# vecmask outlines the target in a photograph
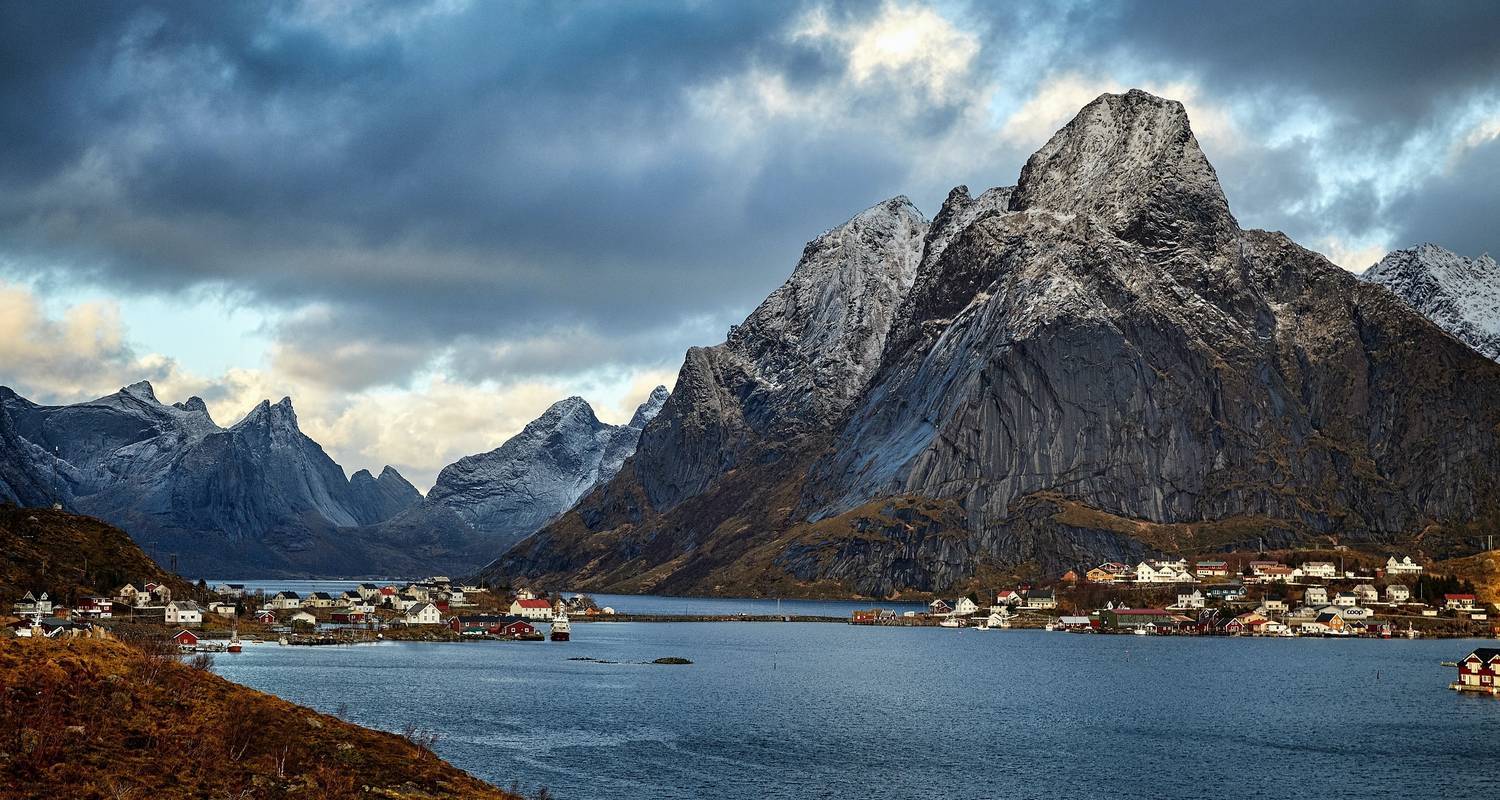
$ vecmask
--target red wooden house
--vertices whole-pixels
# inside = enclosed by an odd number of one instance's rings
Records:
[[[1458,678],[1450,687],[1456,690],[1477,692],[1500,696],[1500,648],[1477,648],[1458,664]]]

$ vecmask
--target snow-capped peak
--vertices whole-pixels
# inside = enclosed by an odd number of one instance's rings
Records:
[[[1470,259],[1430,242],[1414,247],[1393,251],[1361,275],[1364,280],[1384,286],[1440,327],[1490,359],[1500,361],[1500,266],[1487,254]]]
[[[666,387],[658,384],[653,390],[646,400],[640,404],[629,422],[628,427],[639,429],[642,428],[658,415],[665,404],[670,394]]]

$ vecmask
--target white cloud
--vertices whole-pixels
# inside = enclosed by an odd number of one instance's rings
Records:
[[[1392,248],[1387,240],[1365,240],[1353,242],[1337,236],[1326,236],[1318,242],[1317,249],[1321,252],[1333,263],[1349,271],[1357,273],[1362,272],[1382,259]]]

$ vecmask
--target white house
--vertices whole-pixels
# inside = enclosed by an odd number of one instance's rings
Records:
[[[1177,601],[1174,607],[1180,609],[1203,609],[1205,606],[1204,595],[1196,589],[1190,592],[1180,591],[1177,592]]]
[[[1359,600],[1357,596],[1350,592],[1340,592],[1332,598],[1332,605],[1339,608],[1346,608],[1356,606]]]
[[[1256,613],[1266,616],[1273,614],[1285,614],[1288,610],[1288,605],[1284,599],[1276,598],[1265,598],[1256,611]]]
[[[1371,603],[1379,601],[1379,592],[1372,584],[1359,584],[1354,587],[1352,591],[1360,603]]]
[[[1004,589],[997,592],[995,606],[1017,606],[1021,604],[1023,599],[1018,591],[1010,589]]]
[[[22,598],[13,604],[13,613],[17,615],[50,615],[54,609],[54,605],[46,592],[42,592],[39,596],[35,596],[29,590]]]
[[[1387,559],[1385,570],[1388,575],[1420,575],[1423,571],[1423,567],[1417,563],[1413,562],[1410,556],[1403,556],[1398,560],[1394,555]]]
[[[268,604],[271,608],[284,610],[297,609],[302,607],[302,601],[298,593],[291,591],[279,591],[271,599]]]
[[[355,589],[361,598],[366,600],[379,599],[381,592],[380,587],[372,583],[362,583]]]
[[[115,591],[114,596],[117,600],[123,604],[132,606],[137,605],[136,598],[138,591],[133,585],[128,583]]]
[[[1385,587],[1385,594],[1387,602],[1394,604],[1407,602],[1410,598],[1410,589],[1406,585],[1397,583],[1389,584]]]
[[[1311,586],[1306,589],[1304,596],[1304,603],[1310,606],[1320,606],[1327,605],[1329,600],[1327,588],[1323,586]]]
[[[244,596],[244,584],[234,584],[222,583],[213,587],[213,592],[219,596],[237,598]]]
[[[192,601],[181,600],[167,603],[164,608],[164,623],[169,626],[188,627],[202,625],[202,612],[198,605]]]
[[[960,598],[955,602],[952,616],[969,616],[978,612],[979,608],[977,604],[970,597],[965,596]]]
[[[309,608],[332,608],[335,604],[335,600],[331,595],[325,592],[313,592],[303,601],[303,606]]]
[[[1193,583],[1194,579],[1191,573],[1187,570],[1185,561],[1144,561],[1136,566],[1136,583]]]
[[[299,624],[303,624],[315,627],[318,623],[316,616],[309,612],[305,611],[299,611],[290,617],[290,623],[294,625]]]
[[[1031,590],[1027,593],[1025,607],[1044,610],[1057,608],[1057,600],[1055,591],[1050,588],[1045,589],[1037,589]]]
[[[208,609],[210,612],[226,618],[234,618],[237,613],[237,606],[233,603],[218,601],[210,603]]]
[[[545,599],[525,598],[518,596],[509,607],[509,614],[530,620],[553,620],[554,613],[551,603]],[[934,607],[934,613],[948,614],[954,609],[944,602],[945,611],[938,612]],[[934,605],[942,601],[934,601]]]
[[[441,623],[441,615],[436,606],[430,603],[421,603],[406,610],[404,620],[407,625],[433,625]]]
[[[1476,606],[1476,596],[1472,594],[1451,594],[1445,594],[1445,607],[1449,609],[1458,610],[1473,610]]]
[[[1299,567],[1300,575],[1304,577],[1323,579],[1333,579],[1338,577],[1338,571],[1336,565],[1331,562],[1308,562],[1303,564]]]

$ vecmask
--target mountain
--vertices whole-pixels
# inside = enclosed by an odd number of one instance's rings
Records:
[[[372,538],[348,535],[343,529],[380,522],[417,501],[414,489],[389,466],[379,479],[350,481],[315,441],[301,433],[290,398],[258,404],[245,418],[227,429],[216,425],[199,397],[171,405],[160,403],[149,383],[139,382],[98,400],[63,406],[39,406],[0,386],[0,496],[28,505],[44,505],[55,497],[69,508],[121,525],[159,557],[176,555],[180,571],[200,575],[375,574],[421,570],[421,560]]]
[[[128,582],[140,587],[146,580],[168,584],[176,598],[187,599],[197,596],[193,586],[150,559],[123,531],[93,518],[45,508],[22,508],[0,505],[0,606],[5,608],[28,592],[46,592],[59,603],[70,605],[88,595],[107,595]]]
[[[513,437],[492,451],[465,457],[443,469],[425,499],[379,527],[382,537],[400,539],[433,531],[448,531],[478,543],[472,564],[481,563],[485,555],[510,546],[569,508],[594,486],[615,476],[627,458],[634,454],[642,429],[670,402],[667,388],[658,385],[625,426],[602,423],[584,399],[572,396],[555,404]]]
[[[1500,361],[1500,266],[1488,255],[1468,259],[1434,244],[1423,244],[1416,247],[1394,251],[1361,275],[1367,281],[1387,288],[1420,313],[1454,336],[1490,359]]]
[[[486,580],[526,579],[580,590],[881,596],[969,588],[996,574],[1050,575],[1103,560],[1264,544],[1421,542],[1432,553],[1463,551],[1474,526],[1500,521],[1500,366],[1476,355],[1394,297],[1274,232],[1241,230],[1180,104],[1135,91],[1094,100],[1028,160],[1015,187],[990,190],[975,198],[956,188],[930,224],[901,197],[874,207],[809,245],[792,277],[718,347],[689,350],[671,400],[643,433],[638,451],[614,479],[483,570]]]

